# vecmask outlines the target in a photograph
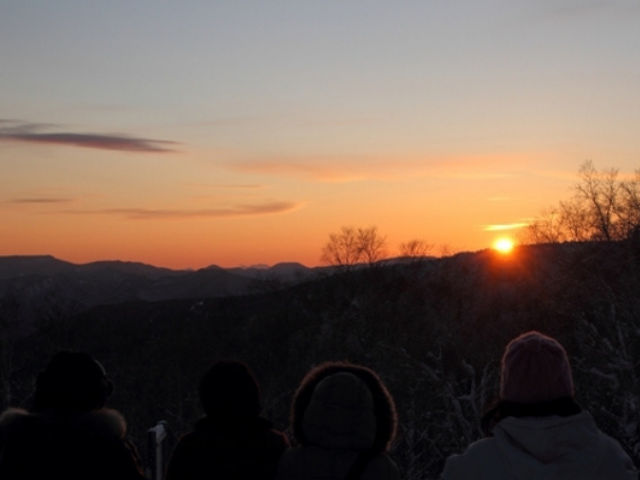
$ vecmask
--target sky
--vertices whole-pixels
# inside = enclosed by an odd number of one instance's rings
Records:
[[[344,226],[375,227],[386,239],[389,255],[396,254],[401,243],[421,239],[443,252],[474,251],[489,247],[499,235],[514,235],[544,209],[569,196],[581,163],[591,159],[598,169],[615,168],[630,174],[640,167],[640,0],[280,0],[91,1],[0,0],[0,255],[51,255],[76,263],[104,260],[136,261],[173,268],[227,267],[295,261],[310,266],[319,265],[323,245]]]

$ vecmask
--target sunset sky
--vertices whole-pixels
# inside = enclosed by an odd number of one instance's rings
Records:
[[[598,169],[614,167],[627,174],[640,167],[640,0],[287,0],[86,1],[0,0],[0,255],[50,254],[78,264],[102,259],[136,261],[174,268],[198,268],[213,264],[226,267],[296,261],[312,266],[319,264],[323,243],[343,226],[377,226],[393,255],[401,242],[419,238],[451,251],[486,249],[500,234],[513,235],[544,208],[568,197],[579,166],[589,158]]]

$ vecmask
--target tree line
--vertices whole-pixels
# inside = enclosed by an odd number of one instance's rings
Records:
[[[597,170],[592,161],[588,160],[581,165],[578,172],[578,180],[573,187],[573,194],[570,198],[544,210],[526,229],[523,238],[526,243],[550,243],[596,241],[616,241],[634,239],[640,234],[640,169],[635,171],[634,176],[624,176],[615,168]]]
[[[543,210],[524,230],[519,239],[522,244],[543,244],[568,242],[613,241],[640,239],[640,168],[632,175],[621,175],[617,168],[598,170],[590,159],[580,166],[577,174],[578,180],[572,187],[573,193],[571,197]],[[382,235],[376,226],[364,227],[343,226],[338,232],[331,233],[322,250],[321,261],[342,271],[349,271],[361,264],[372,266],[389,257],[387,237]],[[409,259],[424,258],[431,255],[435,248],[434,244],[422,239],[414,239],[399,245],[399,257]],[[450,253],[450,249],[446,245],[439,247],[443,256]]]

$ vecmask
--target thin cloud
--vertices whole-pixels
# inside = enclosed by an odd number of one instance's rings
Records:
[[[393,156],[371,155],[308,155],[299,157],[282,156],[257,159],[237,160],[227,164],[230,169],[246,173],[298,178],[315,181],[340,183],[370,180],[387,180],[432,173],[438,162],[418,156],[407,156],[401,157]]]
[[[287,213],[295,210],[301,208],[302,203],[298,202],[268,202],[263,204],[251,205],[239,205],[221,208],[203,209],[156,209],[134,208],[111,209],[97,210],[74,210],[63,212],[71,214],[95,214],[121,216],[129,219],[140,220],[171,220],[176,219],[178,220],[200,218],[223,218],[267,215]]]
[[[33,197],[29,198],[17,198],[8,200],[6,203],[13,204],[53,204],[70,203],[75,201],[75,199],[69,198],[56,198],[48,197],[50,198],[38,197]]]
[[[337,164],[332,160],[326,161],[319,159],[311,163],[303,162],[270,160],[264,161],[254,161],[234,162],[231,166],[233,169],[248,173],[268,174],[267,175],[304,178],[315,180],[330,182],[341,182],[362,180],[374,175],[371,166],[367,166],[349,165],[347,161],[341,165]]]
[[[267,188],[267,186],[265,185],[253,184],[231,184],[227,185],[221,184],[217,184],[219,185],[213,185],[213,188],[228,189],[250,190]]]
[[[155,140],[124,135],[108,135],[92,133],[62,132],[43,133],[42,129],[51,127],[43,124],[20,124],[7,120],[1,120],[0,125],[0,142],[16,142],[32,144],[44,144],[70,146],[107,150],[124,151],[142,153],[168,153],[176,151],[169,146],[178,145],[175,141]]]
[[[344,156],[338,155],[324,155],[297,157],[269,157],[261,159],[235,160],[227,164],[229,168],[246,173],[300,178],[324,182],[351,182],[369,180],[390,180],[420,176],[435,178],[473,180],[509,179],[518,176],[502,169],[513,168],[513,155],[471,156],[442,156],[428,155],[424,156],[412,154],[395,156],[359,155]]]
[[[190,183],[185,185],[187,186],[201,188],[208,188],[231,190],[256,190],[268,188],[268,185],[258,184],[208,184]]]
[[[467,172],[469,173],[461,172],[451,172],[449,173],[444,173],[438,176],[444,178],[466,180],[478,180],[482,181],[485,180],[508,179],[516,178],[518,176],[516,174],[495,172],[481,173]]]
[[[484,225],[483,230],[488,232],[495,231],[504,231],[520,229],[528,226],[528,223],[512,223],[510,224]]]

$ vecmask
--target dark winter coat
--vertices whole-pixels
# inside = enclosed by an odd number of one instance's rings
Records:
[[[281,459],[278,468],[278,480],[343,480],[359,457],[363,456],[367,459],[359,478],[363,480],[398,480],[400,476],[398,468],[386,453],[395,434],[396,417],[392,399],[375,373],[363,367],[338,364],[327,364],[310,373],[297,391],[292,411],[292,426],[299,445],[286,452]]]
[[[104,409],[78,414],[29,413],[19,409],[9,409],[0,416],[0,433],[2,440],[0,454],[0,480],[29,480],[48,479],[81,480],[140,480],[144,478],[134,447],[125,440],[126,424],[122,416],[116,410]]]
[[[202,419],[195,426],[194,430],[188,433],[181,438],[170,459],[167,470],[166,480],[198,480],[202,479],[231,480],[247,479],[256,480],[272,480],[275,476],[278,460],[289,445],[286,437],[281,433],[273,429],[268,421],[258,417],[249,420],[230,422],[224,425],[209,418]]]

